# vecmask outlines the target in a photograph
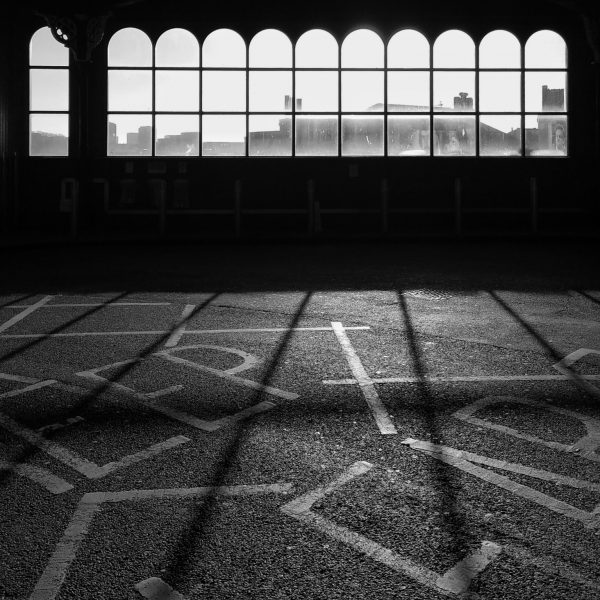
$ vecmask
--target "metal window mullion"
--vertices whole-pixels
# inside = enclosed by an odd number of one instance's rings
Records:
[[[295,66],[295,60],[296,56],[295,49],[295,44],[292,47],[292,62],[291,71],[292,83],[291,98],[292,102],[291,111],[291,142],[292,146],[291,151],[291,157],[295,157],[296,153],[295,143],[296,135],[296,89]]]
[[[245,126],[246,130],[245,143],[245,156],[248,157],[249,155],[249,121],[250,115],[249,111],[250,89],[250,85],[249,48],[249,44],[245,44],[246,56],[246,64],[245,66],[246,78],[245,95],[246,93],[245,104]]]
[[[434,151],[434,85],[433,50],[433,46],[430,42],[429,47],[429,72],[430,88],[429,92],[430,102],[429,113],[430,129],[429,134],[430,148],[430,152],[429,156],[431,157],[435,156]]]
[[[521,125],[521,156],[525,158],[526,142],[526,121],[525,116],[526,110],[525,103],[526,99],[525,94],[525,47],[522,43],[520,46],[520,93],[521,105],[520,109]]]
[[[198,120],[199,138],[198,136],[199,152],[198,157],[203,157],[203,91],[204,81],[203,77],[204,71],[202,61],[202,50],[203,46],[199,43],[199,49],[198,56],[199,60],[198,71],[199,85]]]
[[[480,157],[480,76],[479,53],[480,46],[479,44],[475,46],[475,70],[474,74],[475,80],[474,108],[475,112],[475,157]]]
[[[342,51],[341,44],[338,43],[338,109],[337,113],[338,125],[338,139],[337,156],[340,157],[342,156],[342,143],[343,127],[342,104],[342,77],[343,73],[342,66]]]
[[[151,115],[152,129],[152,142],[151,155],[153,158],[156,154],[156,144],[157,140],[156,121],[156,44],[152,44],[152,88],[151,92],[152,96],[152,111]]]
[[[387,64],[388,60],[387,51],[387,47],[388,46],[384,45],[384,53],[383,74],[384,84],[383,113],[384,122],[383,137],[383,156],[388,157],[388,81]]]

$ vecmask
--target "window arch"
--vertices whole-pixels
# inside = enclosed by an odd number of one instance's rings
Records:
[[[29,156],[67,156],[69,152],[69,50],[54,38],[49,27],[42,27],[31,36],[29,48]]]

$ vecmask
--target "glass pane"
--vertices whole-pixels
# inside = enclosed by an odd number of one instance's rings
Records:
[[[338,72],[320,71],[301,71],[296,73],[296,86],[297,110],[306,112],[315,111],[321,112],[338,111]]]
[[[234,71],[205,71],[203,74],[202,107],[203,111],[214,111],[221,112],[234,111],[246,111],[246,73]]]
[[[424,35],[414,30],[404,30],[395,34],[388,43],[388,68],[428,68],[430,64],[430,50],[429,43]]]
[[[534,115],[527,115],[525,118],[525,135],[526,155],[533,156],[566,156],[568,148],[567,141],[568,129],[566,116]]]
[[[375,155],[379,156],[383,155],[384,137],[384,122],[383,117],[375,116],[355,115],[355,116],[342,116],[342,155],[349,156],[371,156]]]
[[[149,71],[127,70],[118,70],[120,71],[108,70],[108,107],[109,111],[152,111],[152,73]]]
[[[433,51],[434,61],[434,68],[475,68],[475,46],[473,41],[470,36],[463,32],[458,30],[449,30],[440,35],[435,42]]]
[[[298,39],[296,46],[296,67],[301,68],[308,68],[312,67],[323,68],[338,68],[338,45],[336,39],[329,33],[323,30],[314,29],[305,33]]]
[[[205,156],[245,156],[246,123],[246,119],[245,115],[205,115],[202,119],[202,154]]]
[[[562,37],[553,31],[543,30],[535,33],[530,37],[525,46],[525,64],[526,68],[566,68],[567,64],[567,50],[566,45]]]
[[[296,154],[306,156],[336,156],[338,152],[338,120],[337,115],[303,115],[296,118]]]
[[[152,44],[148,36],[140,30],[135,28],[125,28],[115,33],[110,40],[108,47],[108,66],[152,67]]]
[[[262,67],[266,68],[277,67],[292,67],[292,45],[290,40],[286,35],[279,31],[274,29],[268,29],[260,32],[251,40],[249,51],[249,57],[250,67]]]
[[[342,67],[351,68],[382,68],[384,65],[384,46],[382,40],[375,32],[365,29],[361,29],[353,32],[348,35],[343,42],[342,47]]]
[[[475,156],[475,117],[463,116],[434,116],[434,156]]]
[[[69,108],[69,73],[67,69],[30,69],[30,110],[37,111],[67,111]]]
[[[292,147],[291,144],[291,117],[284,115],[251,115],[249,121],[249,156],[290,156]]]
[[[521,64],[520,48],[520,44],[517,38],[512,33],[502,30],[496,30],[486,35],[480,43],[479,58],[479,64],[480,68],[520,68]]]
[[[425,111],[429,111],[430,99],[430,78],[428,72],[388,72],[388,110],[392,112]]]
[[[250,86],[249,93],[250,111],[291,111],[292,82],[292,76],[291,71],[272,71],[262,72],[259,71],[255,72],[250,72]]]
[[[195,115],[157,115],[155,123],[156,127],[156,147],[155,154],[159,156],[199,156],[199,117]]]
[[[30,66],[69,66],[69,50],[54,38],[49,27],[43,27],[35,32],[31,38],[30,47]]]
[[[393,156],[422,156],[430,154],[430,121],[428,117],[406,116],[396,116],[388,118],[388,155]]]
[[[69,119],[68,115],[62,114],[32,114],[30,117],[30,156],[68,156],[69,126]]]
[[[471,71],[445,71],[441,72],[434,72],[434,110],[442,112],[447,111],[453,112],[457,111],[464,112],[473,112],[475,104],[474,100],[475,90],[475,74]]]
[[[367,111],[382,112],[384,99],[384,76],[383,72],[368,72],[359,71],[355,72],[342,72],[342,111]]]
[[[150,115],[128,115],[110,114],[108,117],[108,156],[150,156],[151,154],[153,140],[152,127],[152,119]]]
[[[525,103],[527,112],[535,112],[566,111],[566,72],[530,72],[525,74]]]
[[[167,31],[161,35],[156,44],[155,55],[156,66],[161,67],[199,67],[199,45],[195,35],[184,29],[176,28]]]
[[[203,44],[202,49],[202,63],[204,67],[246,67],[246,45],[242,37],[235,31],[228,29],[220,29],[208,35]]]
[[[481,111],[519,112],[521,109],[521,76],[519,72],[480,72],[479,91],[480,95],[479,102]]]
[[[480,142],[480,155],[485,156],[521,156],[521,119],[519,115],[482,115],[480,118],[480,126],[479,130]]]
[[[199,111],[199,75],[198,71],[156,71],[156,87],[155,108],[159,111]]]

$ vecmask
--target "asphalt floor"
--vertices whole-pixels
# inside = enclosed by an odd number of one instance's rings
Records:
[[[559,243],[465,243],[194,246],[190,245],[50,246],[2,249],[0,310],[0,600],[330,599],[597,599],[600,594],[600,278],[597,244],[566,241]]]

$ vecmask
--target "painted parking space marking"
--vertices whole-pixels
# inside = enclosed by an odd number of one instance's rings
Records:
[[[134,586],[141,596],[149,600],[185,600],[185,598],[161,579],[156,577],[152,577],[138,583]]]
[[[33,383],[23,388],[12,390],[0,394],[0,399],[15,397],[21,395],[41,389],[45,387],[51,386],[57,383],[56,380],[51,379],[47,380],[44,380]]]
[[[502,382],[513,382],[522,381],[526,382],[535,381],[545,382],[558,381],[569,381],[573,379],[566,375],[544,374],[540,375],[509,375],[499,376],[493,375],[471,376],[430,376],[416,377],[412,376],[402,377],[387,377],[371,378],[371,382],[375,384],[393,384],[416,383],[435,383]],[[342,379],[330,379],[321,381],[325,385],[355,385],[359,383],[357,379],[353,378],[346,378]],[[580,378],[587,381],[600,381],[600,375],[582,375]]]
[[[226,496],[231,497],[267,494],[285,494],[290,492],[292,488],[291,484],[281,483],[275,484],[240,485],[236,486],[184,488],[143,490],[136,490],[117,492],[94,492],[85,494],[78,504],[73,516],[32,593],[29,600],[56,600],[68,571],[76,556],[77,552],[88,532],[94,516],[100,512],[103,504],[150,499],[183,498],[207,498],[215,496]]]
[[[445,446],[411,438],[407,438],[401,442],[414,450],[418,450],[439,461],[459,469],[507,491],[517,496],[533,502],[547,509],[571,519],[581,522],[587,528],[596,528],[600,526],[600,504],[591,512],[580,509],[546,494],[482,467],[478,464],[520,474],[570,487],[600,492],[600,484],[559,475],[551,472],[532,468],[522,465],[498,460]]]
[[[600,421],[582,413],[565,409],[545,402],[510,396],[488,396],[471,403],[455,412],[452,416],[476,426],[494,430],[519,439],[545,446],[554,450],[569,453],[574,453],[588,460],[600,463],[600,455],[596,451],[600,445]],[[547,411],[576,419],[584,425],[587,434],[572,444],[566,444],[550,440],[543,439],[520,431],[513,428],[498,424],[475,416],[478,411],[491,406],[506,403],[530,406],[547,410]]]
[[[177,345],[181,339],[185,331],[187,322],[193,313],[197,306],[193,304],[186,304],[180,319],[180,323],[169,337],[165,344],[165,347],[169,348],[173,347]]]
[[[78,308],[83,307],[88,308],[105,306],[106,308],[133,307],[146,307],[169,306],[173,303],[169,302],[105,302],[107,303],[98,302],[96,303],[61,303],[45,304],[39,308],[47,309],[70,308]],[[10,305],[3,308],[12,309],[19,309],[28,308],[33,305]]]
[[[600,389],[597,387],[588,383],[590,378],[581,375],[573,371],[570,367],[578,361],[590,354],[600,355],[600,351],[593,349],[585,348],[581,348],[564,357],[559,361],[553,365],[553,367],[568,378],[573,380],[575,384],[579,386],[591,395],[597,398],[600,398]],[[600,379],[600,375],[593,379]]]
[[[385,435],[393,435],[398,433],[385,407],[378,394],[373,382],[367,373],[358,355],[353,347],[344,327],[341,322],[332,322],[332,329],[335,334],[350,368],[360,388],[361,392],[371,411],[378,427],[381,433]]]
[[[19,313],[4,323],[0,325],[0,335],[6,331],[19,322],[24,319],[31,314],[51,301],[53,297],[52,295],[48,295],[43,298],[34,304],[29,306]]]
[[[371,470],[374,465],[364,461],[359,461],[350,466],[336,479],[327,485],[311,491],[282,506],[280,510],[290,516],[326,535],[410,578],[442,595],[450,597],[465,596],[473,579],[495,560],[501,554],[502,548],[493,542],[483,541],[481,548],[458,563],[441,575],[426,567],[381,545],[365,536],[357,533],[326,518],[312,511],[312,506],[333,491]]]
[[[18,375],[4,373],[0,373],[0,379],[21,383],[25,383],[32,384],[37,383],[39,380],[35,378]]]

